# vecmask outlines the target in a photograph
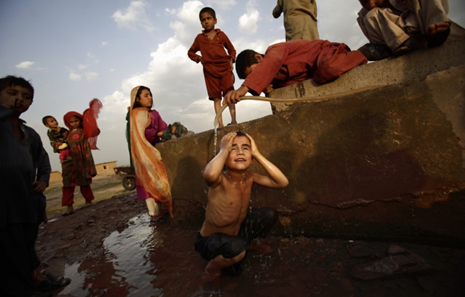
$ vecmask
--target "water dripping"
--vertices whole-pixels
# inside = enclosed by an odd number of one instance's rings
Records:
[[[415,238],[416,237],[418,236],[417,229],[415,221],[416,214],[415,213],[415,207],[413,199],[410,195],[409,198],[409,203],[410,209],[412,220],[412,225]]]
[[[217,139],[217,132],[218,126],[215,126],[214,131],[214,142],[213,157],[217,156],[216,155]]]

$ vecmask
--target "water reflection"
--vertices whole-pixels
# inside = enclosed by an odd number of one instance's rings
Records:
[[[143,215],[129,219],[129,226],[122,232],[115,231],[111,234],[103,241],[101,250],[96,249],[92,258],[88,259],[81,263],[76,263],[65,268],[65,276],[72,278],[72,283],[59,294],[67,294],[73,296],[140,296],[146,294],[158,296],[162,294],[162,289],[154,289],[152,284],[155,268],[151,261],[150,252],[162,245],[165,235],[158,232],[156,226],[149,226],[147,215]]]

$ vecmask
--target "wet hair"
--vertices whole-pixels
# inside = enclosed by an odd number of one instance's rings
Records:
[[[209,13],[216,21],[216,14],[215,10],[209,7],[204,7],[204,9],[203,7],[199,13],[199,18],[201,22],[201,15],[204,13]]]
[[[252,50],[248,49],[243,51],[237,56],[236,61],[236,72],[239,78],[244,79],[246,78],[245,72],[247,68],[253,65],[258,63],[258,61],[255,56],[255,55],[260,53],[258,53]],[[261,54],[259,55],[263,56],[265,55]]]
[[[236,137],[244,137],[248,138],[251,143],[250,138],[246,135],[247,134],[241,131],[236,131]]]
[[[132,108],[135,108],[142,107],[141,103],[139,102],[141,101],[137,101],[137,97],[138,98],[140,99],[140,95],[143,90],[147,90],[149,91],[151,96],[153,97],[151,91],[148,87],[142,86],[138,88],[138,90],[136,95],[134,103]]]
[[[42,119],[43,124],[46,126],[47,126],[47,120],[51,118],[55,119],[56,118],[50,115],[46,115],[48,116],[44,116]]]
[[[0,92],[7,88],[7,87],[11,87],[18,86],[23,87],[27,89],[31,92],[31,102],[33,101],[34,93],[34,89],[30,82],[26,80],[22,77],[18,77],[10,75],[7,76],[0,79]]]

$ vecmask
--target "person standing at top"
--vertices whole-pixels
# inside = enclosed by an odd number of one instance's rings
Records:
[[[234,47],[225,33],[218,29],[214,29],[217,22],[215,11],[209,7],[205,7],[200,11],[199,16],[203,30],[202,33],[198,34],[188,52],[189,59],[197,63],[202,63],[203,67],[203,71],[209,99],[214,101],[215,114],[221,107],[221,101],[223,96],[229,91],[234,90],[234,84],[233,63],[235,62],[236,52]],[[231,118],[231,124],[236,124],[236,114],[235,105],[231,104],[229,107]],[[223,127],[222,116],[219,119],[219,127]],[[195,54],[200,51],[202,56]],[[227,49],[228,53],[226,53],[225,48]]]
[[[279,18],[283,12],[284,18],[284,25],[286,33],[286,41],[297,40],[301,39],[308,40],[314,40],[319,39],[319,36],[317,24],[317,5],[316,0],[278,0],[276,5],[272,12],[273,18]]]

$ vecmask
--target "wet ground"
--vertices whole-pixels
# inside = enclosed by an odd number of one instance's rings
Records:
[[[422,245],[407,243],[374,242],[300,237],[287,238],[272,236],[255,243],[245,260],[243,274],[234,278],[222,277],[219,282],[200,285],[200,275],[207,263],[191,248],[197,231],[177,228],[171,224],[151,225],[143,201],[136,201],[134,192],[96,203],[90,207],[78,209],[72,216],[52,218],[48,224],[42,225],[36,247],[45,270],[56,275],[64,275],[72,279],[71,285],[54,293],[54,296],[267,296],[371,296],[465,296],[465,249]],[[403,262],[394,254],[388,255],[388,248],[405,249],[401,254],[405,256]],[[380,271],[392,271],[385,275],[376,273]],[[360,280],[364,278],[379,277],[369,280]],[[361,267],[365,269],[360,275]]]

